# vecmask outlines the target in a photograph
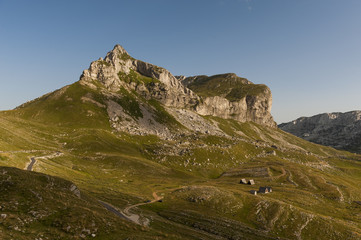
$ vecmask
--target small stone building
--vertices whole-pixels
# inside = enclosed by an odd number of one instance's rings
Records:
[[[266,193],[264,194],[268,193],[271,193],[272,191],[272,187],[259,187],[259,189],[258,193]]]
[[[250,190],[250,193],[253,195],[257,195],[257,191],[255,190]]]
[[[252,179],[248,181],[249,186],[250,185],[254,185],[255,183],[253,179]]]
[[[240,184],[247,184],[247,180],[245,179],[241,179],[240,182]]]

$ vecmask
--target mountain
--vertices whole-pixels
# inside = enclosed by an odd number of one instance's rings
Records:
[[[359,188],[361,181],[361,156],[308,142],[277,128],[270,113],[272,100],[269,88],[229,73],[212,76],[175,77],[165,69],[133,58],[118,44],[105,57],[93,62],[82,74],[79,81],[26,103],[13,110],[0,112],[0,206],[0,239],[90,239],[317,239],[361,239],[361,195]],[[274,191],[266,194],[250,194],[262,187],[270,187]],[[239,184],[242,178],[254,181],[255,185]],[[39,219],[32,215],[33,210],[45,216]]]
[[[285,131],[307,140],[316,143],[333,147],[338,149],[361,153],[361,111],[352,111],[350,112],[342,113],[338,112],[334,113],[326,113],[317,115],[310,117],[302,117],[288,123],[279,124],[279,128]]]

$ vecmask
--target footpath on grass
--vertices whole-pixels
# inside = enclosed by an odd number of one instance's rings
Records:
[[[99,201],[108,211],[112,212],[118,216],[122,218],[142,226],[149,226],[150,222],[149,219],[145,218],[145,217],[140,215],[140,214],[131,213],[130,210],[136,207],[143,205],[151,204],[161,200],[163,199],[163,197],[159,197],[155,192],[152,193],[154,199],[150,201],[139,203],[126,207],[123,211],[119,210],[115,207],[110,204],[103,201]]]
[[[64,154],[61,152],[54,152],[56,153],[51,153],[53,154],[37,157],[34,156],[30,158],[30,162],[25,168],[25,170],[30,171],[32,171],[35,163],[36,163],[37,159],[47,159],[61,156],[62,155]]]
[[[145,226],[149,226],[150,220],[138,214],[132,213],[129,211],[132,209],[139,206],[153,203],[161,200],[164,197],[160,197],[155,193],[157,192],[153,192],[153,200],[146,202],[139,203],[126,207],[123,211],[119,210],[115,207],[110,204],[100,200],[98,200],[100,204],[106,208],[109,211],[115,214],[119,217],[124,219],[135,223],[139,225]],[[29,164],[24,168],[28,171],[33,171],[33,168],[38,159],[45,159],[57,157],[62,155],[64,154],[60,152],[56,152],[54,153],[49,155],[37,157],[34,156],[30,158]]]

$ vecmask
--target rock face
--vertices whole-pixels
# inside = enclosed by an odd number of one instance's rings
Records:
[[[211,76],[197,76],[185,78],[179,77],[183,84],[201,96],[202,100],[201,102],[196,108],[197,113],[204,115],[210,115],[228,119],[234,119],[241,122],[252,121],[264,125],[275,127],[276,125],[271,114],[272,101],[272,97],[270,89],[267,86],[259,84],[254,84],[246,79],[238,77],[237,74],[229,73],[227,74],[223,74]]]
[[[98,84],[101,83],[107,90],[111,94],[117,94],[122,89],[136,94],[147,100],[157,100],[169,110],[169,108],[186,109],[197,113],[201,115],[209,115],[224,118],[237,120],[242,122],[251,121],[264,125],[272,127],[276,126],[270,113],[271,109],[272,101],[271,91],[264,85],[257,85],[252,83],[246,79],[238,77],[234,74],[224,74],[215,76],[175,77],[166,69],[132,58],[120,45],[116,45],[113,50],[108,53],[104,59],[100,59],[91,63],[89,69],[85,70],[80,79],[80,83],[93,89],[97,89]],[[222,89],[221,92],[211,90],[210,94],[204,94],[203,88],[209,89],[209,84],[225,86],[217,89]],[[144,114],[151,117],[152,110],[147,109],[150,114]],[[116,112],[112,103],[113,109],[111,112]],[[110,118],[117,118],[114,114]],[[172,115],[179,120],[179,116]],[[147,119],[149,123],[153,119]],[[197,88],[201,84],[201,89]]]
[[[198,103],[199,99],[194,93],[185,87],[166,69],[132,58],[122,46],[116,45],[113,50],[108,53],[104,59],[101,58],[97,61],[92,62],[89,69],[85,70],[84,71],[80,79],[81,82],[90,86],[92,85],[94,80],[99,80],[109,91],[117,92],[122,87],[128,90],[133,90],[139,93],[147,99],[153,98],[159,101],[166,106],[182,108],[188,108],[194,106]],[[130,81],[130,78],[135,78],[139,81]]]
[[[310,117],[302,117],[288,123],[279,124],[279,128],[285,131],[312,142],[340,149],[361,153],[361,111],[350,111],[352,112],[340,113],[326,113],[317,115]]]

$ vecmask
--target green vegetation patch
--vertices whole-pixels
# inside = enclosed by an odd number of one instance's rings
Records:
[[[99,60],[96,62],[102,65],[108,66],[108,68],[111,64],[103,60]]]
[[[115,97],[111,98],[112,100],[116,102],[131,116],[137,119],[142,118],[143,116],[143,114],[140,108],[139,102],[138,101],[134,95],[122,87],[119,91],[119,92],[121,95],[121,97]]]
[[[267,88],[267,86],[259,84],[254,84],[250,83],[247,79],[239,77],[234,74],[222,74],[209,77],[207,76],[198,76],[188,87],[199,95],[203,97],[207,97],[220,96],[224,97],[231,101],[236,101],[243,98],[247,96],[256,96],[263,93]]]
[[[54,124],[58,126],[64,126],[92,128],[92,127],[99,128],[110,129],[107,111],[106,112],[104,97],[101,92],[82,85],[78,82],[49,94],[46,95],[16,110],[23,118],[39,121],[45,124]]]
[[[127,53],[123,53],[119,56],[118,57],[119,59],[124,61],[131,60],[136,60],[128,54]]]
[[[157,100],[152,99],[148,101],[149,104],[154,107],[155,111],[154,110],[155,115],[155,117],[154,115],[156,121],[162,124],[165,124],[178,127],[185,128],[182,124],[177,121],[172,115],[167,112],[164,108]]]
[[[144,233],[140,227],[122,219],[110,212],[105,210],[96,199],[88,196],[81,191],[79,196],[77,187],[70,182],[60,178],[38,173],[21,170],[13,168],[0,167],[0,191],[7,193],[0,196],[2,218],[0,220],[0,235],[5,239],[35,239],[40,236],[44,239],[92,239],[96,237],[98,239],[122,239],[131,236],[138,236],[137,238],[142,239],[148,234],[152,235],[151,231]]]
[[[172,198],[177,198],[191,203],[195,205],[200,205],[206,207],[211,208],[217,211],[230,213],[234,213],[240,210],[243,206],[242,202],[233,195],[233,193],[224,190],[220,190],[220,189],[213,186],[188,186],[181,189],[174,191],[171,195]]]
[[[260,84],[243,84],[242,86],[238,86],[232,89],[226,96],[227,99],[231,101],[236,101],[243,98],[247,96],[257,96],[262,94],[266,91],[267,87],[266,85]]]
[[[157,79],[145,76],[140,74],[132,69],[129,70],[131,71],[127,74],[123,72],[119,72],[118,75],[119,79],[127,83],[129,83],[133,82],[137,84],[143,84],[148,85],[156,83],[160,83],[161,82]]]

